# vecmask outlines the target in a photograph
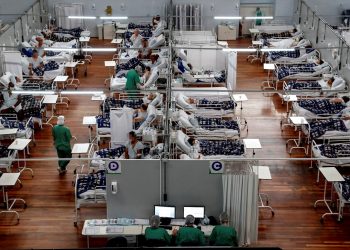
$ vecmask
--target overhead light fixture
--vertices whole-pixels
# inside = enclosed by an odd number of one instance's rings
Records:
[[[263,48],[262,50],[261,48],[261,52],[282,52],[295,51],[295,50],[294,48],[282,49],[274,48],[276,49],[271,48],[267,49]]]
[[[85,52],[115,52],[118,50],[115,48],[82,48],[82,51]]]
[[[100,18],[100,19],[105,20],[126,20],[129,18],[126,16],[103,16],[101,17]]]
[[[243,18],[239,16],[214,16],[214,19],[219,20],[240,20]]]
[[[105,92],[101,91],[61,91],[61,94],[64,95],[89,95],[100,96]]]
[[[48,47],[50,48],[44,48],[44,51],[48,51],[59,52],[78,52],[78,49],[74,48],[52,48]]]
[[[68,16],[69,19],[96,19],[96,16]]]
[[[258,49],[250,48],[223,48],[222,51],[227,52],[256,52],[257,50]]]
[[[15,90],[11,92],[14,94],[29,95],[52,95],[56,93],[53,91],[33,91],[19,90]]]
[[[249,16],[244,18],[247,20],[257,20],[257,19],[261,20],[265,19],[265,20],[269,19],[270,20],[275,18],[272,16]]]

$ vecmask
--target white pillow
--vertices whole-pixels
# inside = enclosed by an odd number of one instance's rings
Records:
[[[156,107],[160,104],[162,99],[162,95],[160,93],[156,93],[156,97],[150,102],[150,105],[154,106],[155,107]]]
[[[180,92],[176,98],[176,100],[179,106],[186,110],[194,110],[194,108],[191,104],[187,103],[187,101],[189,98],[181,93]]]
[[[159,73],[157,68],[154,68],[152,71],[152,72],[149,78],[145,84],[144,85],[145,88],[150,87],[155,84],[155,83],[157,80],[159,76]]]
[[[22,42],[22,47],[24,48],[28,48],[33,47],[27,42]]]
[[[191,152],[191,148],[186,143],[189,137],[180,130],[178,130],[176,134],[176,142],[179,147],[187,154],[189,154]]]
[[[332,90],[340,90],[345,88],[345,80],[339,77],[335,77],[335,79],[332,85]]]
[[[21,60],[22,70],[25,75],[29,75],[29,71],[28,66],[29,68],[29,63],[27,59],[28,58],[22,57]]]
[[[178,53],[178,57],[180,57],[183,61],[187,61],[187,56],[184,49],[180,49]]]

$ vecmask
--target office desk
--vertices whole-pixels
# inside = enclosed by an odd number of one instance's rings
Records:
[[[96,125],[96,117],[94,116],[84,116],[83,119],[83,125],[87,125],[89,129],[89,143],[92,143],[93,142],[92,137],[92,132],[91,134],[92,126],[95,125]]]
[[[12,208],[17,201],[19,201],[23,202],[25,209],[26,207],[26,203],[23,199],[19,198],[8,198],[8,192],[4,189],[6,188],[15,186],[17,182],[20,175],[20,173],[3,173],[1,177],[0,178],[0,187],[2,187],[3,199],[4,202],[6,206],[6,210],[0,211],[0,215],[2,213],[13,213],[16,215],[18,224],[20,217],[18,212],[12,209]],[[12,201],[11,203],[9,202]]]
[[[259,139],[243,139],[243,142],[246,149],[253,149],[253,158],[255,155],[255,149],[262,149],[262,147]]]
[[[270,209],[273,217],[275,214],[275,213],[272,207],[268,205],[269,203],[269,197],[267,194],[263,193],[260,192],[260,185],[262,180],[272,180],[272,178],[269,167],[267,166],[252,166],[253,171],[258,175],[259,182],[258,191],[260,205],[257,207],[265,209]]]
[[[78,155],[78,158],[81,158],[81,154],[88,154],[91,144],[89,143],[77,143],[73,145],[72,154],[73,155]],[[84,167],[84,165],[80,159],[80,162],[78,166],[74,169],[74,173],[76,173],[77,168],[81,168],[81,172],[83,171]]]
[[[290,116],[289,119],[292,123],[293,126],[299,130],[297,139],[291,139],[287,140],[286,144],[288,148],[289,143],[292,142],[294,146],[291,146],[289,152],[290,156],[291,155],[293,150],[296,149],[303,149],[306,156],[308,153],[308,145],[302,146],[301,145],[301,137],[302,131],[301,126],[309,124],[307,120],[303,117]]]
[[[11,150],[23,151],[24,166],[21,168],[20,173],[21,173],[27,170],[31,172],[33,178],[34,174],[33,171],[31,168],[27,168],[26,163],[26,155],[25,150],[28,146],[31,141],[31,139],[21,139],[19,138],[12,142],[12,144],[7,148]],[[18,161],[18,165],[19,167],[19,163]]]
[[[64,67],[68,69],[72,69],[71,70],[72,77],[68,79],[66,86],[71,86],[75,87],[76,90],[77,88],[80,83],[79,79],[75,78],[75,73],[74,71],[78,64],[78,62],[68,62],[64,64]],[[77,82],[77,84],[76,84],[73,82]]]
[[[44,97],[43,104],[47,105],[47,104],[51,105],[51,116],[50,118],[46,120],[45,125],[49,125],[53,127],[53,126],[50,122],[52,119],[57,118],[54,111],[54,107],[57,102],[58,98],[58,95],[44,95]]]
[[[332,192],[333,194],[333,182],[341,182],[345,181],[338,171],[335,167],[321,167],[323,168],[319,168],[319,170],[323,175],[325,179],[324,190],[323,195],[323,199],[318,200],[314,203],[314,207],[316,208],[318,203],[321,202],[325,204],[328,211],[321,216],[320,222],[323,223],[325,216],[333,215],[337,215],[338,217],[338,221],[342,220],[341,219],[341,212],[339,207],[337,211],[333,211],[331,206],[333,201]],[[328,181],[332,183],[332,187],[330,192],[330,196],[331,197],[327,198],[327,185]]]
[[[107,223],[95,224],[94,223],[96,220],[86,220],[83,227],[82,231],[82,235],[87,237],[87,246],[89,249],[90,243],[89,241],[90,237],[104,237],[127,236],[137,236],[144,235],[146,229],[150,226],[145,224],[146,220],[141,219],[139,220],[136,219],[135,222],[139,221],[144,224],[134,225],[126,225],[108,224],[108,220],[98,220],[96,221],[103,222],[103,221]],[[210,236],[214,227],[215,226],[201,226],[201,230],[207,238]],[[166,231],[172,236],[172,230],[181,228],[178,226],[172,226],[172,229]]]

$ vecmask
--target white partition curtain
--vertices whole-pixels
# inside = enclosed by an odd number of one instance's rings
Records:
[[[203,10],[203,5],[201,4],[178,4],[174,6],[175,19],[174,22],[175,26],[175,30],[198,30],[202,30],[203,22],[202,16]]]
[[[133,130],[133,109],[128,108],[124,107],[125,108],[117,109],[112,109],[110,112],[110,118],[111,138],[112,146],[113,148],[113,144],[124,144],[127,142],[128,138],[128,133]]]
[[[232,171],[223,174],[223,210],[229,214],[231,225],[235,227],[238,235],[238,242],[240,246],[245,245],[249,245],[257,241],[258,235],[258,176],[249,170],[242,171],[241,165],[235,163],[231,168]],[[227,164],[225,163],[225,169]]]
[[[83,4],[78,4],[72,3],[74,4],[58,4],[54,6],[55,11],[56,21],[56,25],[65,29],[70,29],[74,28],[83,27],[84,25],[83,20],[81,19],[68,19],[68,16],[83,16]]]

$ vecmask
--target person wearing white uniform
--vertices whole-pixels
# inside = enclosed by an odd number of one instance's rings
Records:
[[[136,134],[134,131],[130,131],[132,132],[129,132],[129,141],[126,143],[125,148],[126,146],[124,157],[125,155],[125,159],[141,159],[142,155],[142,151],[144,148],[143,144],[139,141],[137,139]]]
[[[14,89],[14,83],[10,82],[7,84],[8,85],[4,84],[6,90],[2,91],[3,100],[3,104],[0,108],[0,112],[3,113],[16,113],[17,115],[18,120],[22,121],[24,118],[24,116],[21,103],[21,96],[17,94],[13,94],[12,92]]]
[[[140,34],[139,29],[135,29],[132,36],[131,36],[130,40],[132,44],[133,48],[139,48],[141,46],[142,36]]]
[[[187,142],[190,146],[190,150],[189,157],[192,159],[199,159],[201,158],[201,154],[199,153],[200,151],[200,147],[198,141],[193,138],[189,138]]]
[[[38,68],[38,67],[43,68],[44,66],[43,60],[39,55],[38,51],[36,50],[33,51],[33,55],[32,57],[28,59],[29,65],[29,69],[30,75],[33,75],[33,69]]]
[[[146,103],[142,104],[140,109],[137,111],[137,115],[134,119],[134,122],[141,122],[141,123],[145,121],[147,117],[147,112],[148,104],[144,104]]]

